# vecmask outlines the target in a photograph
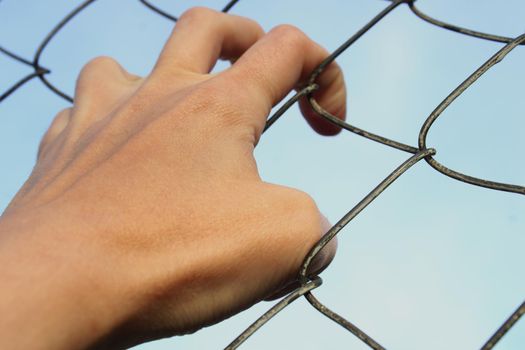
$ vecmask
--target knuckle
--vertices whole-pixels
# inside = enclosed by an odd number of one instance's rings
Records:
[[[304,192],[299,190],[287,187],[275,185],[269,185],[272,196],[271,205],[273,209],[272,214],[281,227],[278,231],[283,246],[290,251],[290,256],[294,257],[293,267],[299,265],[307,253],[316,242],[322,237],[323,229],[322,217],[314,200],[311,196]]]
[[[48,130],[52,132],[63,128],[67,123],[69,119],[69,116],[72,110],[71,106],[70,108],[66,108],[60,111],[54,118]]]
[[[265,32],[262,26],[256,21],[250,18],[244,17],[246,18],[243,18],[256,33],[259,38],[263,36]]]
[[[55,140],[58,135],[64,130],[67,125],[69,121],[69,117],[72,111],[72,108],[66,108],[59,112],[53,119],[49,127],[40,142],[38,152],[39,158],[43,151],[51,142]]]
[[[301,234],[305,236],[305,242],[308,241],[308,246],[317,241],[320,237],[321,229],[322,225],[320,212],[314,199],[309,195],[301,191],[297,191],[296,207],[298,219],[298,226],[301,230]]]
[[[207,113],[200,113],[196,110],[194,114],[206,115],[210,118],[206,118],[208,123],[214,124],[216,126],[223,126],[227,127],[240,122],[242,112],[233,99],[232,95],[228,91],[232,91],[224,86],[219,87],[212,84],[206,84],[198,89],[194,94],[190,100],[192,104],[192,109],[204,109]]]
[[[214,17],[217,17],[218,13],[217,11],[204,7],[197,6],[189,9],[184,12],[179,18],[178,23],[187,22],[192,22],[197,21],[197,22],[209,20]]]
[[[306,240],[315,241],[319,238],[319,233],[322,225],[320,212],[314,199],[308,194],[302,191],[296,189],[286,188],[286,200],[284,201],[289,213],[289,217],[295,228],[301,232],[301,235],[306,235]]]
[[[139,94],[134,96],[135,101],[154,98],[160,101],[164,101],[172,107],[161,113],[168,118],[180,131],[184,128],[201,133],[223,131],[228,128],[239,124],[245,119],[241,109],[238,105],[236,98],[227,84],[212,81],[208,80],[190,88],[182,89],[184,98],[179,100],[175,103],[169,102],[172,98],[172,94],[161,91],[161,85],[157,82],[146,84]]]
[[[77,83],[77,87],[81,89],[92,84],[96,84],[99,79],[107,79],[115,70],[119,70],[120,65],[116,62],[113,58],[105,56],[100,56],[92,59],[87,63],[83,67],[80,72]]]
[[[104,94],[108,97],[117,95],[128,87],[135,87],[142,82],[143,79],[135,75],[129,73],[113,58],[106,56],[100,56],[92,59],[87,63],[82,68],[77,79],[75,95],[77,97],[83,94],[95,94],[99,96]]]
[[[285,45],[290,45],[294,47],[302,47],[308,42],[308,38],[305,33],[298,28],[292,25],[287,24],[283,24],[277,26],[271,30],[271,33],[287,44]]]
[[[119,66],[119,65],[113,58],[106,56],[101,56],[91,59],[82,69],[81,75],[83,73],[84,73],[88,74],[94,72],[103,71],[109,68],[115,68]]]
[[[297,210],[304,213],[309,217],[313,217],[317,220],[316,216],[319,212],[315,200],[308,194],[304,192],[298,190],[294,190],[293,202],[295,202]]]

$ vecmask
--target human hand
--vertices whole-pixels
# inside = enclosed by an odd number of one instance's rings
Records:
[[[259,177],[253,153],[271,109],[292,89],[303,85],[310,72],[329,54],[292,26],[279,26],[266,34],[251,20],[196,7],[182,15],[150,75],[142,78],[129,74],[110,58],[97,58],[84,67],[78,79],[74,106],[58,114],[42,141],[34,171],[4,213],[0,226],[0,274],[3,280],[0,302],[0,346],[12,349],[115,348],[129,346],[152,339],[187,333],[220,321],[272,295],[294,281],[303,258],[328,227],[309,195],[291,188],[265,183]],[[321,89],[314,94],[324,108],[343,119],[345,114],[345,87],[340,69],[332,62],[317,80]],[[336,134],[339,129],[317,117],[304,100],[299,103],[306,120],[321,134]],[[324,249],[313,265],[314,273],[321,271],[335,255],[335,241]],[[218,74],[209,74],[218,58],[234,61],[231,67]]]

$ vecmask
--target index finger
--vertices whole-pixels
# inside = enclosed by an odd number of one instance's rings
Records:
[[[288,25],[282,25],[273,29],[244,53],[236,63],[225,73],[235,76],[242,82],[244,89],[253,94],[255,100],[259,100],[268,111],[292,90],[306,83],[311,72],[328,56],[328,52],[295,27]],[[313,94],[324,109],[343,120],[345,119],[346,109],[346,90],[342,72],[337,63],[331,62],[315,81],[321,88]],[[304,99],[300,104],[301,111],[309,124],[319,133],[325,135],[333,135],[339,132],[340,128],[332,124],[316,114]],[[266,121],[266,116],[258,116],[256,121],[258,130],[262,130]]]
[[[264,33],[261,27],[255,22],[247,18],[223,13],[202,7],[195,7],[186,11],[179,19],[163,49],[157,62],[155,69],[163,74],[179,69],[205,74],[211,70],[219,58],[230,59],[235,59],[256,42]]]

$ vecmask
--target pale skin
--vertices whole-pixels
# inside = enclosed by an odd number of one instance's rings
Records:
[[[141,78],[128,73],[115,61],[101,56],[86,65],[78,78],[73,107],[58,113],[42,140],[34,171],[0,218],[0,349],[120,349],[155,339],[192,332],[244,310],[259,301],[281,295],[295,281],[302,258],[329,227],[311,197],[301,191],[264,182],[259,176],[253,153],[271,108],[293,89],[302,86],[310,73],[329,53],[296,28],[284,24],[265,34],[258,24],[248,19],[196,7],[182,14],[150,75]],[[317,80],[321,89],[314,94],[324,108],[343,119],[345,115],[345,87],[340,68],[333,62]],[[310,125],[322,135],[337,135],[338,129],[315,115],[305,100],[300,102],[301,111]],[[330,243],[315,260],[310,274],[318,273],[331,262],[337,245]],[[209,74],[218,59],[234,61],[230,68],[217,74]]]

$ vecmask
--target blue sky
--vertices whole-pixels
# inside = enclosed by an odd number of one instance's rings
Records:
[[[525,253],[525,198],[519,195],[493,191],[464,184],[445,177],[422,162],[408,171],[340,233],[338,255],[330,268],[323,273],[324,285],[313,293],[327,305],[358,325],[389,349],[478,349],[525,297]],[[337,59],[348,83],[348,120],[356,126],[415,146],[423,121],[447,94],[502,46],[439,29],[419,20],[403,4]],[[313,133],[294,107],[264,135],[255,153],[264,180],[303,189],[312,195],[326,216],[334,223],[409,155],[348,133],[326,139]],[[525,50],[519,46],[444,112],[429,134],[428,145],[437,149],[436,158],[447,166],[472,175],[515,184],[525,185],[523,91]],[[51,43],[42,56],[42,65],[51,69],[50,81],[71,94],[78,71],[90,58],[101,55],[112,55],[134,74],[147,75],[173,24],[133,0],[99,0],[71,22]],[[38,141],[55,114],[69,104],[51,93],[36,79],[0,104],[0,209],[4,208],[33,168]],[[231,12],[253,18],[267,30],[280,23],[293,23],[329,50],[333,50],[388,4],[380,0],[300,0],[275,1],[241,0]],[[247,349],[368,349],[359,340],[315,311],[302,298],[272,320],[241,347]],[[46,32],[80,1],[64,0],[4,0],[0,2],[0,45],[30,59]],[[435,17],[479,30],[512,37],[525,33],[522,17],[525,2],[517,0],[505,0],[505,7],[495,1],[419,0],[417,6]],[[222,323],[190,335],[146,344],[136,349],[217,349],[225,346],[249,324],[273,304],[264,302]],[[31,70],[0,55],[0,93]],[[220,9],[226,1],[190,1],[156,0],[156,4],[176,15],[194,4]],[[525,321],[520,322],[496,349],[524,349]]]

